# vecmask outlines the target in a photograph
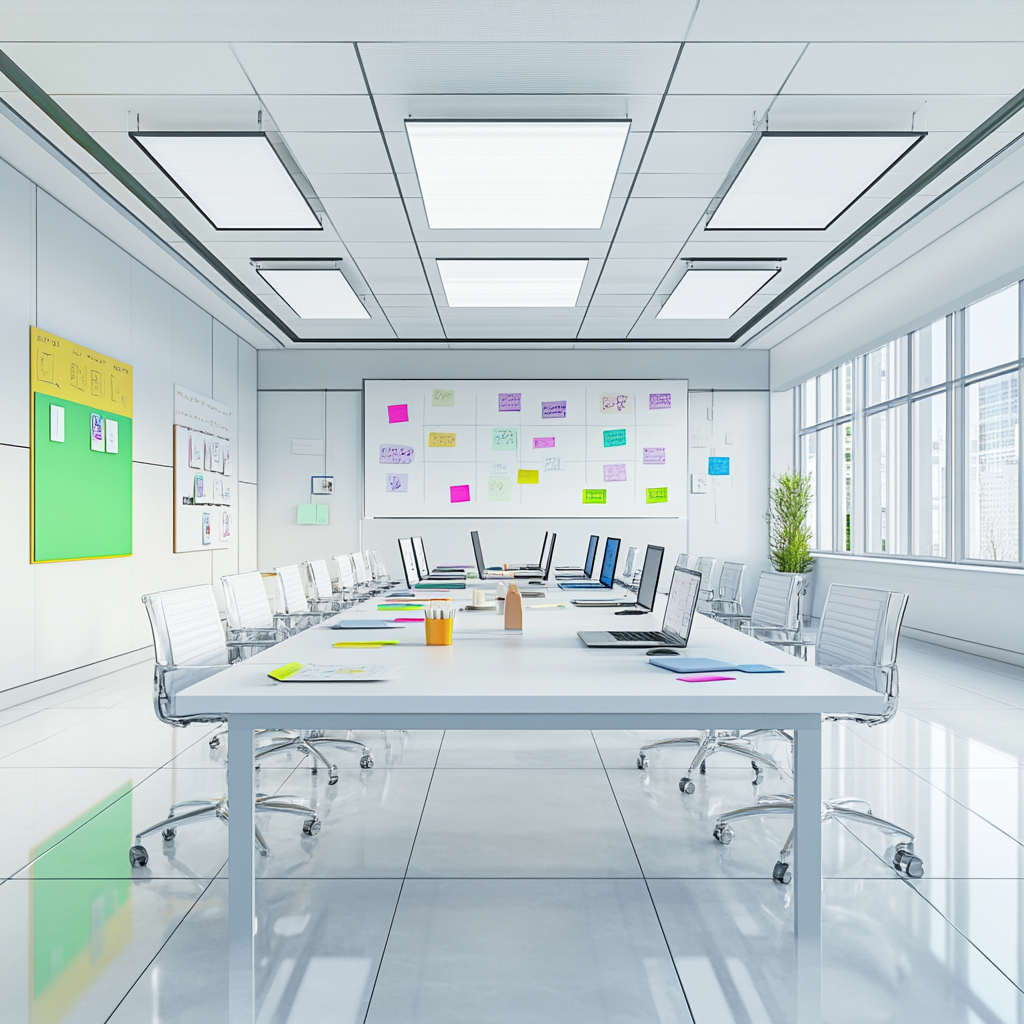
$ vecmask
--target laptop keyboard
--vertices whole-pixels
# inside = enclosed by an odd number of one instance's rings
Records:
[[[666,643],[673,641],[662,632],[646,631],[613,631],[609,634],[617,641],[639,641],[657,643]]]

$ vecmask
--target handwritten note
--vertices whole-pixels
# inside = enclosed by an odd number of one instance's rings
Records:
[[[501,462],[493,462],[491,465],[491,475],[496,476],[510,476],[510,470],[508,464]]]
[[[413,448],[409,447],[393,445],[381,445],[379,449],[379,462],[382,464],[409,464],[413,462],[415,454]]]
[[[432,391],[431,406],[436,407],[454,407],[455,403],[455,392],[451,389],[435,389]]]
[[[487,490],[487,500],[490,502],[510,502],[512,499],[512,483],[510,478],[506,476],[488,477]]]
[[[491,451],[514,450],[517,448],[517,428],[492,428]]]
[[[656,410],[671,409],[672,405],[672,397],[671,393],[649,393],[649,410]]]
[[[659,447],[645,447],[643,450],[643,464],[648,465],[661,465],[665,464],[665,448]]]
[[[392,423],[409,422],[408,404],[401,404],[399,405],[388,405],[388,422]]]
[[[456,447],[456,433],[452,432],[430,432],[428,436],[428,447],[433,448],[452,448]]]
[[[560,471],[562,470],[560,457],[549,457],[544,459],[544,472]]]
[[[498,412],[517,412],[521,411],[521,393],[499,393],[498,398]]]
[[[726,476],[730,475],[730,457],[709,457],[708,462],[708,476]]]
[[[627,442],[625,429],[619,429],[615,430],[603,430],[603,447],[612,447],[625,446]]]
[[[542,419],[564,419],[566,416],[567,400],[559,401],[542,401],[541,406],[541,415]]]
[[[471,500],[470,487],[467,483],[462,485],[454,485],[450,486],[450,503],[468,502]]]
[[[555,447],[555,437],[540,437],[538,438],[533,438],[533,449],[542,449]]]
[[[390,473],[386,475],[386,489],[388,493],[408,493],[409,474],[392,474]]]
[[[603,476],[604,482],[617,482],[626,481],[627,477],[625,464],[605,464],[603,467]]]
[[[668,487],[659,487],[655,488],[646,488],[646,504],[659,503],[666,503],[668,500]]]
[[[633,403],[633,396],[619,393],[605,393],[600,396],[600,406],[602,414],[632,414],[634,410]]]
[[[582,504],[606,504],[607,492],[605,489],[584,489],[582,493]]]
[[[517,484],[539,484],[539,470],[518,469]]]

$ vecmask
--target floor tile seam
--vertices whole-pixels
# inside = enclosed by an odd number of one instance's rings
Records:
[[[8,758],[25,751],[38,744],[52,740],[70,730],[81,726],[84,722],[78,722],[47,736],[33,741],[15,750],[0,756],[0,764]],[[98,712],[84,720],[88,722],[99,716],[102,712]],[[58,710],[56,709],[40,709],[43,710]],[[23,718],[17,721],[24,721]]]
[[[971,687],[960,682],[956,682],[946,679],[940,678],[926,671],[911,669],[910,672],[923,677],[924,681],[952,687],[975,696],[982,697],[993,700],[999,703],[1004,703],[1007,707],[1014,708],[1015,706],[999,700],[999,698],[993,697],[989,694]],[[1009,676],[1001,676],[1008,681],[1013,681]],[[989,671],[984,669],[980,671]]]

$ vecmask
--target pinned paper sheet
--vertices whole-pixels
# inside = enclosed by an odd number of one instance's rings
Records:
[[[90,428],[91,450],[102,452],[105,450],[103,426],[103,417],[93,412],[90,416]]]
[[[534,437],[532,444],[533,449],[555,448],[555,437]]]
[[[512,480],[507,476],[501,476],[499,477],[489,477],[487,487],[487,500],[490,502],[510,502],[512,499]]]
[[[604,482],[621,482],[627,480],[626,469],[626,464],[605,464],[603,467],[603,476]]]
[[[560,471],[562,470],[560,457],[549,457],[544,459],[544,472]]]
[[[646,504],[665,503],[668,501],[668,487],[646,488]]]
[[[118,421],[111,419],[105,419],[105,439],[106,453],[118,454]]]
[[[613,447],[624,446],[627,444],[626,429],[619,429],[615,430],[603,430],[603,447]]]
[[[455,392],[451,389],[434,389],[432,393],[431,402],[431,407],[455,407]]]
[[[386,474],[386,489],[388,493],[408,493],[409,474]]]
[[[409,447],[393,445],[380,445],[379,450],[379,462],[382,464],[410,464],[414,461],[415,453],[413,448]]]
[[[428,436],[428,448],[452,448],[456,447],[456,433],[452,432],[430,432]]]
[[[541,406],[541,415],[542,419],[566,418],[567,400],[561,400],[559,401],[542,401]]]
[[[645,447],[643,450],[643,464],[648,465],[661,465],[665,464],[665,448],[659,447]]]
[[[306,503],[298,505],[297,516],[297,524],[302,525],[329,525],[329,506],[325,504],[315,504]]]
[[[517,484],[539,484],[539,470],[519,469],[517,476]]]
[[[521,393],[500,393],[498,396],[498,412],[517,412],[521,411]]]
[[[649,393],[649,410],[656,410],[671,409],[672,405],[672,397],[671,393]]]
[[[450,502],[455,503],[468,502],[471,500],[470,487],[467,483],[462,485],[454,485],[450,486]]]
[[[730,475],[730,457],[709,457],[708,462],[708,476],[726,476]]]
[[[617,394],[607,393],[600,396],[600,406],[602,414],[632,414],[634,410],[633,405],[633,396],[619,393]]]
[[[388,405],[388,422],[391,423],[409,422],[408,404],[402,404],[400,405]]]
[[[517,438],[518,432],[516,428],[492,428],[491,451],[517,450]]]
[[[606,504],[607,492],[605,489],[583,489],[582,504]]]
[[[65,440],[65,407],[51,403],[50,408],[50,441],[63,443]]]

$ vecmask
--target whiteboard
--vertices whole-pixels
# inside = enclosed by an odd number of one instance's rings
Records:
[[[364,500],[366,517],[505,518],[509,517],[682,518],[686,516],[687,442],[687,384],[685,380],[624,381],[364,380]]]

